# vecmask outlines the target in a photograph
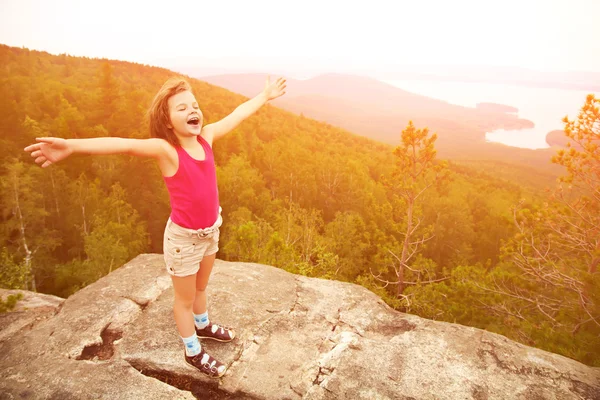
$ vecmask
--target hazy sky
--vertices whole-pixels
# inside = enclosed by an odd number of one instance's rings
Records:
[[[476,0],[400,0],[340,1],[320,0],[284,1],[251,0],[229,1],[158,1],[0,0],[0,43],[15,46],[47,51],[53,54],[66,53],[77,56],[102,57],[159,65],[201,65],[205,67],[244,65],[250,68],[331,68],[347,66],[374,68],[397,64],[444,64],[517,66],[549,71],[600,71],[600,0],[506,0],[498,1]]]

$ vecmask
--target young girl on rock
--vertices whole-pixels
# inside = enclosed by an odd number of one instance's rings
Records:
[[[229,115],[217,122],[203,126],[203,115],[188,82],[181,78],[170,78],[156,94],[149,111],[150,132],[153,139],[134,139],[110,137],[83,139],[66,139],[50,137],[36,138],[37,143],[24,148],[35,158],[35,162],[45,168],[75,153],[100,155],[113,154],[125,154],[156,159],[170,196],[171,213],[164,231],[163,249],[166,268],[172,279],[174,291],[174,317],[179,334],[185,346],[185,361],[212,378],[222,377],[226,367],[203,350],[198,338],[229,342],[236,336],[233,330],[208,321],[206,289],[218,248],[219,231],[222,221],[212,146],[213,142],[229,132],[269,101],[285,94],[286,81],[281,78],[271,84],[268,78],[263,92],[239,106]]]

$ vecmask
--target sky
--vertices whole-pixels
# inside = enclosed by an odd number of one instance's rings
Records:
[[[600,72],[600,0],[452,0],[404,0],[336,1],[332,0],[274,1],[261,0],[161,1],[0,0],[0,43],[59,54],[115,59],[169,67],[175,65],[256,70],[289,69],[327,69],[333,72],[349,68],[387,68],[416,65],[516,66],[544,71],[583,71]]]

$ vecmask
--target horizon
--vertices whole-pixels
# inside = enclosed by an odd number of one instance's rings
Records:
[[[91,56],[66,52],[58,52],[45,49],[14,45],[0,41],[0,45],[45,53],[55,56],[65,55],[70,57],[123,62],[167,69],[178,73],[187,74],[194,78],[211,77],[222,75],[284,75],[295,80],[306,80],[325,75],[341,75],[371,78],[387,84],[390,79],[377,77],[372,71],[363,69],[339,69],[335,70],[315,67],[301,70],[292,68],[278,71],[272,71],[266,68],[253,67],[236,68],[220,64],[213,66],[205,66],[183,65],[163,63],[154,63],[101,56]],[[428,80],[432,78],[444,78],[449,81],[456,80],[461,81],[461,75],[440,75],[435,73],[443,68],[453,68],[455,73],[459,73],[466,71],[475,71],[488,72],[493,70],[514,72],[519,71],[537,73],[545,71],[533,68],[514,66],[486,65],[466,64],[462,65],[436,64],[418,65],[401,65],[398,70],[387,71],[391,73],[424,73],[423,77],[412,79],[419,80]],[[599,80],[596,84],[600,84],[600,71],[584,70],[560,70],[556,71],[546,71],[547,73],[564,74],[574,74],[581,73],[598,75]],[[203,71],[199,74],[189,71]],[[493,84],[502,82],[486,82]]]
[[[384,1],[373,1],[367,10],[336,2],[292,4],[292,18],[269,0],[251,4],[238,3],[232,12],[230,5],[208,3],[201,6],[189,1],[178,2],[174,15],[185,9],[188,15],[198,14],[199,22],[184,20],[163,32],[165,8],[156,2],[137,2],[79,3],[73,0],[64,0],[51,3],[13,0],[0,3],[0,44],[80,57],[113,59],[173,69],[200,68],[242,73],[287,71],[299,75],[316,75],[324,73],[342,73],[370,75],[375,71],[393,72],[429,68],[523,69],[543,72],[600,73],[600,45],[595,38],[600,37],[600,27],[594,24],[594,15],[600,15],[600,2],[577,0],[547,4],[536,0],[523,3],[511,0],[498,5],[483,5],[471,0],[459,0],[450,4],[442,1],[425,5],[402,2],[391,5]],[[310,29],[306,29],[306,20],[311,22]]]

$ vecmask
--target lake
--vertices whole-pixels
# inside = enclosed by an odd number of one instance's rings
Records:
[[[545,140],[547,132],[564,129],[563,116],[568,115],[569,119],[574,119],[585,102],[586,96],[594,92],[589,91],[542,88],[535,88],[515,85],[417,80],[387,80],[386,83],[411,92],[446,101],[453,104],[474,108],[477,103],[488,102],[508,105],[518,108],[518,117],[534,122],[535,127],[531,129],[515,130],[499,130],[486,133],[486,140],[501,143],[511,146],[534,149],[549,147]],[[594,93],[599,99],[600,93]]]

